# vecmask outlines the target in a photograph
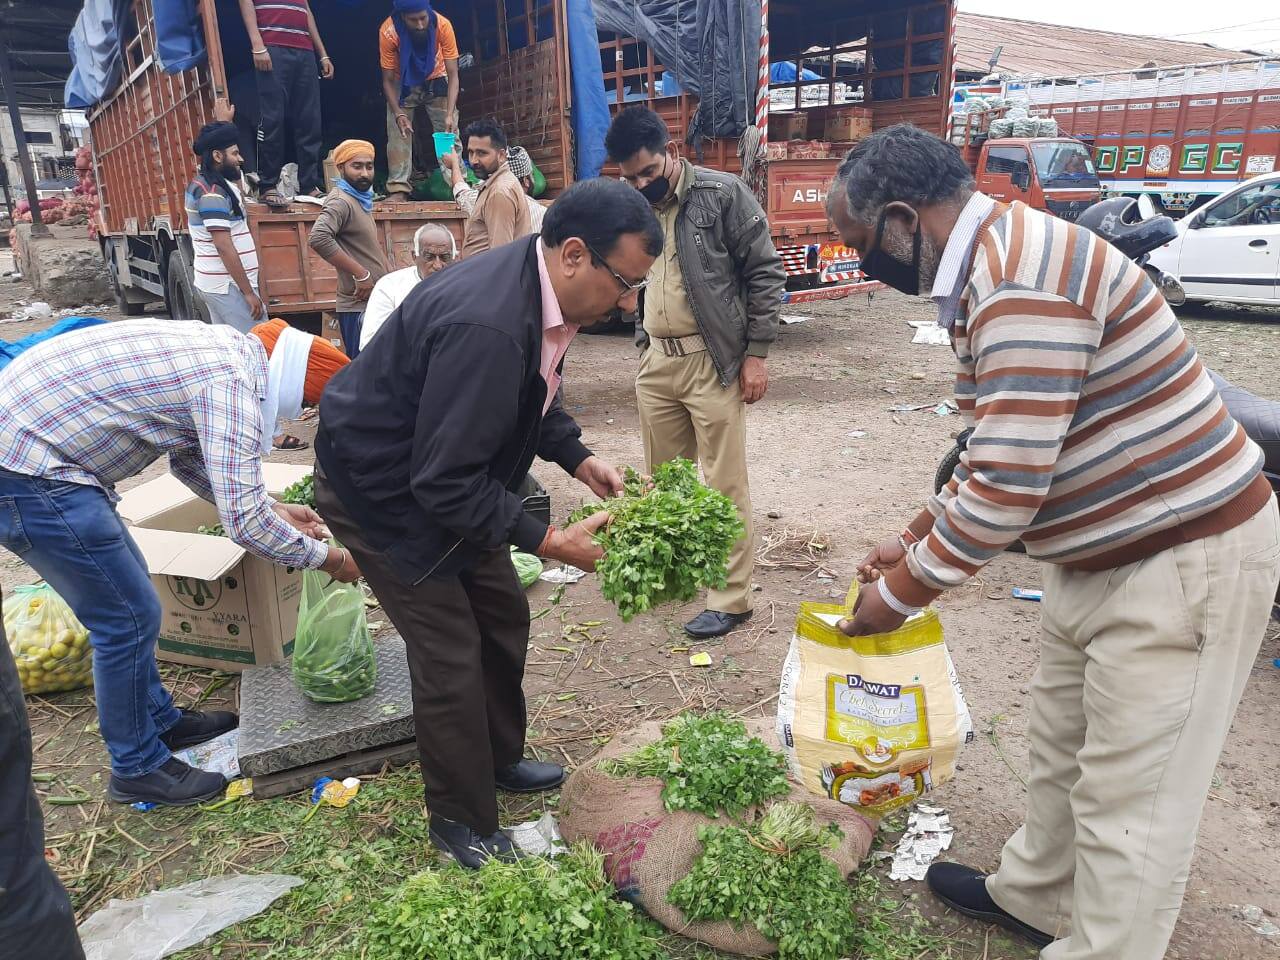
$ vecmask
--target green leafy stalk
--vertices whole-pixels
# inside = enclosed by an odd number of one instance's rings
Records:
[[[781,960],[836,960],[847,955],[856,930],[853,892],[834,863],[822,856],[822,850],[839,841],[843,834],[834,826],[819,828],[809,807],[800,804],[779,802],[757,823],[748,827],[705,826],[698,831],[703,847],[689,873],[671,887],[666,898],[691,920],[728,921],[753,924],[764,936],[777,943]]]
[[[386,960],[422,960],[427,957],[454,960],[492,960],[497,957],[548,958],[582,958],[586,960],[664,960],[666,955],[653,922],[636,915],[631,905],[616,898],[604,872],[602,855],[587,844],[578,844],[556,861],[530,857],[510,864],[490,859],[478,872],[455,866],[413,874],[391,898],[376,908],[362,944],[368,956]]]
[[[314,475],[310,474],[286,488],[279,498],[279,502],[291,504],[299,504],[314,508],[315,504],[314,487]]]
[[[626,756],[605,761],[604,772],[617,777],[658,777],[664,780],[662,796],[666,810],[692,810],[713,817],[723,811],[733,815],[788,792],[785,758],[758,738],[749,736],[744,723],[719,710],[704,714],[682,713],[664,725],[662,738]]]
[[[595,538],[606,554],[597,565],[602,595],[616,605],[623,622],[660,604],[692,600],[700,590],[725,586],[729,553],[746,530],[733,502],[727,496],[700,483],[694,463],[680,457],[656,468],[650,483],[628,467],[622,496],[602,503],[585,505],[570,516],[570,524],[600,510],[608,510],[612,520]]]

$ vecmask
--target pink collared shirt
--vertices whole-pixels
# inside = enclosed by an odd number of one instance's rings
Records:
[[[557,372],[570,344],[579,331],[579,325],[566,322],[556,297],[546,265],[542,242],[538,240],[536,244],[538,266],[541,290],[543,338],[541,352],[540,373],[547,386],[547,393],[543,413],[548,411],[560,386],[561,378]]]

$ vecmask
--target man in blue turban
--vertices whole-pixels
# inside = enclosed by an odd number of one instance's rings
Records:
[[[384,21],[379,30],[379,50],[387,108],[388,199],[394,201],[410,200],[415,133],[415,114],[424,109],[434,131],[457,133],[458,62],[459,52],[453,26],[449,19],[433,10],[428,0],[393,0],[391,16]]]

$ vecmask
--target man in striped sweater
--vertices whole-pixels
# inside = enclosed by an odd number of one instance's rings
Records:
[[[1023,933],[1042,947],[1045,960],[1156,960],[1164,955],[1182,899],[1198,823],[1219,753],[1267,624],[1280,572],[1280,516],[1261,470],[1262,454],[1229,415],[1174,315],[1139,267],[1089,232],[1016,202],[1004,206],[977,192],[956,148],[912,126],[882,129],[849,152],[830,193],[829,212],[847,244],[863,252],[863,271],[909,294],[930,291],[957,356],[956,398],[973,436],[950,484],[900,533],[868,555],[858,578],[869,584],[844,631],[854,635],[892,631],[919,608],[964,582],[1018,538],[1044,566],[1041,661],[1033,686],[1029,729],[1031,768],[1026,822],[1004,846],[999,870],[990,876],[957,864],[935,864],[926,879],[948,906]]]

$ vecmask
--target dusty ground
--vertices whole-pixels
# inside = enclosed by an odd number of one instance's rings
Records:
[[[667,716],[684,704],[723,705],[755,716],[769,713],[798,601],[842,596],[855,564],[877,538],[898,530],[921,506],[959,419],[928,412],[892,413],[888,407],[940,401],[950,395],[951,352],[944,347],[912,346],[906,320],[929,318],[928,306],[894,294],[787,310],[810,319],[785,329],[770,361],[770,394],[750,414],[754,511],[760,536],[784,527],[831,537],[830,580],[799,572],[757,571],[756,619],[722,642],[704,646],[716,663],[711,669],[690,668],[679,626],[698,604],[620,624],[587,578],[553,606],[545,583],[529,592],[533,610],[549,612],[534,623],[528,675],[531,739],[544,754],[577,762],[594,751],[596,739],[648,716]],[[962,756],[959,776],[936,792],[958,828],[954,856],[979,867],[995,867],[1001,845],[1021,820],[1025,798],[1027,687],[1037,663],[1037,607],[1009,597],[1013,586],[1038,586],[1038,570],[1027,559],[1009,555],[992,564],[980,581],[947,596],[939,608],[979,735]],[[1202,824],[1184,909],[1168,957],[1189,960],[1274,957],[1280,943],[1262,938],[1238,919],[1238,904],[1257,904],[1273,917],[1280,913],[1280,894],[1274,880],[1280,846],[1280,801],[1275,782],[1275,744],[1280,741],[1280,672],[1271,663],[1280,653],[1273,622],[1225,749]],[[50,847],[82,915],[112,896],[127,896],[213,868],[198,863],[188,839],[214,813],[148,817],[98,803],[107,773],[87,691],[31,701],[38,770],[55,774],[60,794],[80,784],[93,800],[48,807]],[[625,336],[580,338],[566,363],[567,400],[596,452],[619,463],[640,463],[641,453],[632,388],[637,355]],[[1209,364],[1247,388],[1280,399],[1274,372],[1280,360],[1280,323],[1264,313],[1202,309],[1184,311],[1184,322]],[[891,885],[929,918],[925,930],[942,938],[921,956],[1028,958],[1034,952],[934,911],[920,885]],[[234,703],[236,687],[205,671],[167,669],[182,702]],[[543,464],[537,473],[551,491],[555,516],[562,517],[581,499],[581,487]],[[258,942],[223,938],[222,955],[260,955],[270,940],[257,931]],[[0,587],[32,581],[32,572],[11,558],[0,561]],[[0,318],[29,290],[4,283],[0,288]],[[603,620],[587,643],[564,634],[587,620]],[[30,330],[27,324],[0,325],[0,338],[14,340]],[[309,439],[314,426],[303,423],[295,432]],[[96,852],[83,838],[102,838]],[[212,956],[199,947],[184,956]],[[304,463],[307,453],[283,458]]]

